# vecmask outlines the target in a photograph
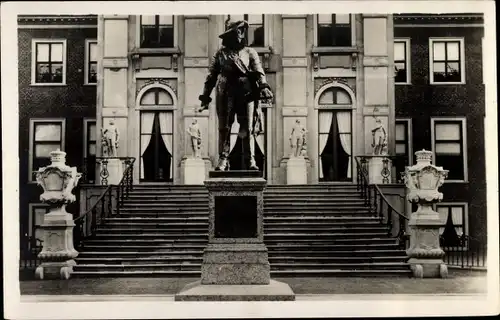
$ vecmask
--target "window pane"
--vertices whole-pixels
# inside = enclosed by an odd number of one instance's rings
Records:
[[[42,141],[60,141],[61,139],[61,125],[59,124],[35,124],[35,142]]]
[[[334,42],[333,43],[333,38],[331,34],[332,31],[330,25],[324,26],[326,25],[322,25],[318,26],[318,46],[332,46]]]
[[[264,27],[260,25],[250,25],[248,31],[248,42],[250,46],[255,47],[263,47],[264,45]]]
[[[446,64],[444,62],[440,62],[438,63],[434,63],[434,73],[443,73],[445,72],[445,68]]]
[[[90,48],[89,49],[90,53],[89,55],[90,61],[97,61],[97,54],[98,56],[97,49],[97,43],[93,42],[91,43],[89,43]]]
[[[333,117],[333,112],[328,111],[324,111],[319,113],[319,125],[318,132],[321,134],[329,134],[333,120],[337,120]]]
[[[88,130],[89,134],[88,139],[90,141],[96,141],[96,124],[94,123],[88,123]]]
[[[446,124],[440,123],[435,125],[435,136],[436,140],[460,140],[461,138],[460,133],[461,135],[460,129],[461,125],[456,123],[452,123]]]
[[[435,165],[444,167],[444,169],[449,170],[448,176],[447,180],[464,180],[464,160],[462,155],[442,155],[437,153],[435,158]]]
[[[262,14],[256,15],[249,14],[248,17],[248,23],[251,24],[263,24],[263,16]]]
[[[459,60],[459,42],[448,42],[447,45],[447,60]]]
[[[406,43],[404,42],[395,42],[394,45],[394,60],[402,61],[406,61],[405,50]]]
[[[240,20],[244,20],[244,15],[242,14],[231,14],[230,17],[231,22],[235,22]]]
[[[160,15],[159,18],[159,24],[162,25],[173,25],[173,16],[169,15]]]
[[[52,82],[55,83],[62,83],[63,77],[62,79],[63,73],[63,65],[61,64],[52,64],[51,66],[52,78]]]
[[[174,30],[172,26],[167,26],[169,27],[161,27],[159,30],[159,42],[160,42],[159,46],[163,48],[169,48],[173,47],[174,43]]]
[[[153,26],[143,26],[142,29],[142,38],[141,47],[152,47],[157,46],[158,40],[158,34],[157,29]]]
[[[47,64],[38,64],[37,70],[36,81],[38,83],[48,83],[52,82],[51,71],[50,73],[49,65]]]
[[[336,100],[337,104],[351,104],[351,100],[349,95],[343,90],[336,90]]]
[[[89,143],[88,148],[88,156],[91,155],[91,156],[95,156],[96,154],[96,143]]]
[[[440,220],[443,225],[445,225],[447,220],[449,209],[448,211],[448,207],[442,206],[438,206],[436,211],[438,212]]]
[[[444,61],[445,59],[445,43],[443,42],[434,42],[433,45],[433,59],[436,60]]]
[[[144,94],[141,99],[141,104],[144,105],[154,105],[156,104],[155,97],[155,90],[150,90]]]
[[[405,134],[406,128],[405,124],[396,124],[396,141],[405,141],[406,139]]]
[[[319,14],[318,17],[318,23],[321,24],[332,24],[332,14]]]
[[[396,74],[395,75],[395,82],[398,83],[406,83],[407,81],[407,73],[405,63],[395,63]]]
[[[40,44],[40,43],[36,45],[37,47],[37,62],[48,62],[49,60],[49,44]]]
[[[436,143],[436,153],[446,154],[459,155],[460,155],[461,152],[460,147],[461,147],[459,143]]]
[[[335,16],[335,20],[336,24],[349,24],[350,22],[350,15],[348,14],[336,14]]]
[[[396,146],[396,154],[403,155],[407,154],[406,153],[406,145],[404,144],[397,143]]]
[[[331,89],[330,89],[323,92],[319,99],[319,104],[321,104],[330,105],[335,104],[334,97],[334,91]]]
[[[62,62],[63,60],[63,44],[61,43],[53,43],[55,44],[51,44],[51,61],[54,62]]]
[[[463,217],[463,208],[461,207],[451,207],[452,219],[453,222],[455,226],[460,225],[460,226],[464,224]]]
[[[38,158],[49,158],[50,156],[50,152],[54,151],[61,147],[60,144],[41,144],[43,145],[37,144],[35,147],[35,157]]]
[[[173,103],[172,97],[171,97],[169,93],[163,90],[160,90],[158,94],[158,101],[160,105],[172,105]]]
[[[96,83],[97,81],[97,63],[92,63],[89,67],[89,77],[88,82],[91,83]]]
[[[142,15],[141,18],[141,24],[144,25],[155,25],[155,15]]]
[[[335,28],[334,37],[334,42],[335,40],[334,46],[350,46],[351,44],[351,29],[349,25],[341,25],[343,26],[338,26]]]

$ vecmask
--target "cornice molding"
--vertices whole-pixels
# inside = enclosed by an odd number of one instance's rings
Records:
[[[27,24],[38,24],[47,25],[64,24],[64,25],[95,24],[97,27],[97,23],[98,15],[31,15],[27,16],[19,15],[18,18],[18,22],[20,25]]]
[[[407,23],[458,23],[483,23],[484,21],[483,14],[470,13],[470,14],[393,14],[394,22],[398,24]]]

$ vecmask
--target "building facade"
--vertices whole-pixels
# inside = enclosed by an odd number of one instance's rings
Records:
[[[48,152],[57,148],[67,151],[67,163],[97,175],[94,158],[102,156],[100,133],[112,121],[119,131],[118,157],[136,157],[133,183],[161,183],[177,185],[184,183],[184,160],[192,154],[186,129],[196,118],[202,133],[202,155],[208,173],[218,161],[217,122],[214,105],[200,113],[196,112],[211,58],[221,44],[218,35],[225,31],[226,20],[246,19],[249,23],[248,42],[258,52],[275,98],[272,104],[264,105],[265,131],[257,140],[257,162],[269,184],[286,184],[286,166],[291,150],[289,136],[298,119],[307,131],[308,184],[356,181],[356,163],[352,157],[372,154],[373,130],[382,127],[387,135],[387,152],[394,157],[391,183],[397,183],[405,166],[413,163],[413,152],[424,148],[435,152],[436,163],[450,170],[450,178],[443,188],[446,200],[437,207],[445,223],[449,215],[454,218],[457,231],[483,237],[486,231],[484,144],[484,86],[482,82],[482,15],[420,15],[322,14],[318,15],[123,16],[23,17],[19,18],[19,93],[21,182],[21,233],[35,237],[33,226],[40,224],[46,208],[38,200],[40,189],[34,182],[33,172],[48,163]],[[231,129],[231,167],[237,169],[239,164],[237,156],[241,144],[236,121]]]

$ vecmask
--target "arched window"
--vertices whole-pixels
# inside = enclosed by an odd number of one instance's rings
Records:
[[[170,94],[165,90],[161,88],[152,88],[145,92],[142,96],[140,101],[140,105],[145,106],[168,106],[173,105],[173,100]]]
[[[322,92],[318,100],[319,110],[318,128],[319,144],[319,177],[320,181],[348,181],[352,180],[352,100],[348,92],[342,88],[338,87],[332,87]]]

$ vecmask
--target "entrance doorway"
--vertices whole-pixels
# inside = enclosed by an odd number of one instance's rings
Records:
[[[173,147],[172,143],[173,139],[173,111],[141,111],[140,152],[141,156],[140,171],[140,182],[173,182]]]

